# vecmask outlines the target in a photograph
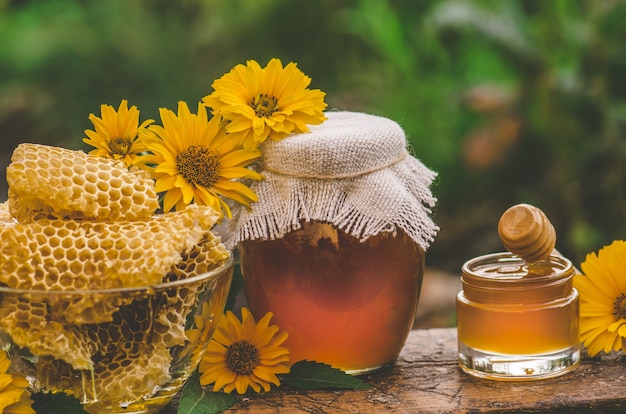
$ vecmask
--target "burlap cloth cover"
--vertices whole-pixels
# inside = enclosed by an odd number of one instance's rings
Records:
[[[363,241],[382,232],[394,232],[400,227],[425,252],[439,229],[429,216],[437,200],[431,193],[430,185],[437,175],[408,153],[406,137],[401,127],[390,119],[357,112],[326,112],[327,120],[322,124],[310,127],[310,132],[293,135],[279,141],[267,141],[262,148],[261,172],[266,178],[251,185],[260,200],[253,204],[250,211],[243,208],[236,211],[232,230],[234,234],[229,243],[233,246],[244,240],[281,238],[287,233],[301,227],[301,220],[327,222]]]

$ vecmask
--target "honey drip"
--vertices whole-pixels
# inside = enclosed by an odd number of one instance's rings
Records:
[[[505,248],[510,252],[520,257],[528,263],[532,263],[546,259],[550,256],[555,247],[556,241],[556,236],[555,229],[546,216],[539,208],[528,204],[518,204],[507,209],[502,215],[499,221],[498,228],[498,232],[501,240]]]

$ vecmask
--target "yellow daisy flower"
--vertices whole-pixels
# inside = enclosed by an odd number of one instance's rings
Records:
[[[580,265],[584,275],[575,275],[574,284],[580,294],[581,301],[580,314],[580,323],[581,339],[591,357],[602,351],[608,353],[625,349],[626,337],[626,241],[616,240],[610,245],[599,250],[598,254],[592,253],[587,255],[585,261]]]
[[[214,114],[221,116],[228,121],[227,131],[242,142],[244,148],[255,149],[267,139],[280,140],[292,133],[309,132],[307,125],[321,124],[326,118],[323,113],[327,105],[324,101],[325,94],[318,89],[312,90],[308,89],[311,79],[301,72],[293,62],[284,67],[279,59],[273,58],[264,69],[254,60],[249,60],[246,66],[240,64],[212,84],[214,92],[204,97],[203,102],[212,109]]]
[[[139,111],[136,106],[132,106],[129,110],[127,100],[122,100],[117,111],[111,106],[105,104],[101,105],[101,118],[90,113],[89,118],[94,126],[95,130],[86,130],[84,131],[88,138],[82,138],[84,142],[96,148],[89,153],[98,156],[115,159],[121,159],[128,167],[132,164],[137,155],[145,149],[138,139],[138,131],[146,127],[155,121],[151,120],[146,120],[139,126]]]
[[[228,136],[219,118],[214,117],[209,121],[206,108],[199,102],[197,114],[191,113],[186,103],[181,101],[178,105],[178,113],[160,107],[160,115],[163,125],[153,125],[140,131],[140,139],[149,152],[137,158],[136,163],[150,170],[156,181],[155,186],[157,193],[165,193],[163,199],[163,210],[167,212],[173,209],[180,210],[192,202],[213,207],[231,217],[231,211],[221,196],[234,200],[248,207],[258,199],[252,190],[237,179],[246,178],[260,180],[262,176],[247,167],[261,155],[260,151],[245,150],[235,141]]]
[[[188,341],[192,344],[191,365],[195,366],[203,352],[203,347],[196,345],[206,343],[211,332],[211,327],[213,323],[211,312],[211,308],[207,303],[203,303],[201,310],[198,314],[194,315],[195,328],[189,329],[185,331]]]
[[[280,346],[288,337],[287,332],[278,333],[279,328],[274,325],[268,325],[273,314],[269,312],[256,324],[253,316],[247,308],[241,308],[242,318],[241,322],[230,310],[222,317],[210,343],[199,365],[200,381],[202,385],[213,384],[213,392],[222,390],[228,394],[235,390],[240,394],[245,393],[250,386],[257,394],[262,388],[266,392],[270,390],[272,384],[279,387],[280,383],[277,374],[288,373],[290,369],[288,348]]]
[[[29,394],[26,389],[30,383],[21,375],[7,372],[10,366],[10,361],[5,351],[0,351],[0,413],[9,414],[35,414],[35,410],[31,408],[32,402]]]

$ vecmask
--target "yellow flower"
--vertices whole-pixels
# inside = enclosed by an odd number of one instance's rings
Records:
[[[202,385],[214,384],[213,391],[223,390],[227,394],[235,390],[240,394],[244,394],[250,386],[256,392],[260,392],[261,387],[266,392],[270,390],[272,384],[279,386],[280,382],[277,375],[290,372],[289,351],[280,345],[287,339],[287,332],[278,333],[279,328],[274,325],[268,325],[273,314],[269,312],[256,324],[254,318],[247,308],[242,308],[242,323],[230,310],[223,316],[205,353],[199,365],[200,381]]]
[[[5,351],[0,351],[0,413],[9,414],[35,414],[35,411],[31,408],[32,403],[30,396],[26,389],[29,385],[28,381],[21,375],[17,374],[7,373],[10,366],[10,361]]]
[[[246,66],[239,64],[212,84],[214,92],[204,97],[203,102],[212,109],[215,115],[224,117],[228,121],[227,132],[241,141],[245,148],[255,149],[267,139],[279,140],[292,133],[309,132],[307,124],[313,125],[320,124],[326,119],[323,112],[327,105],[324,101],[325,94],[318,89],[312,90],[308,89],[311,79],[301,72],[293,62],[284,67],[279,59],[271,59],[264,69],[255,60],[249,60]]]
[[[121,159],[128,167],[132,164],[137,155],[145,149],[137,138],[139,130],[144,128],[155,121],[152,120],[146,120],[139,126],[139,111],[135,105],[129,109],[127,100],[122,100],[117,111],[111,105],[101,104],[101,118],[90,113],[89,117],[96,130],[86,130],[84,131],[88,138],[82,138],[84,142],[96,148],[89,153],[98,156],[115,159]]]
[[[602,351],[608,353],[625,349],[626,335],[626,241],[616,240],[610,245],[599,250],[598,254],[592,253],[588,254],[585,261],[580,265],[584,275],[575,275],[574,284],[580,294],[581,301],[580,316],[580,323],[581,339],[591,357]]]
[[[214,117],[208,121],[207,110],[202,104],[198,103],[198,114],[192,114],[186,103],[181,101],[178,105],[178,114],[164,108],[160,108],[160,116],[164,126],[154,125],[140,131],[140,138],[148,152],[137,159],[137,164],[149,169],[156,181],[155,186],[157,193],[165,193],[163,200],[163,211],[178,210],[193,202],[213,207],[218,211],[224,211],[230,219],[231,215],[230,209],[221,196],[226,197],[249,207],[250,203],[257,200],[255,193],[248,187],[236,179],[247,178],[258,180],[262,178],[260,174],[246,167],[260,156],[260,151],[245,150],[235,141],[227,135],[219,118]]]
[[[195,328],[192,328],[185,331],[188,341],[192,344],[191,349],[192,349],[191,358],[191,365],[195,366],[197,361],[198,363],[203,350],[203,344],[207,343],[208,337],[211,332],[212,321],[211,308],[207,303],[203,303],[200,310],[194,317]]]

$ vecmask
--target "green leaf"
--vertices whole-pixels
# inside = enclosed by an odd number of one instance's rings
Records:
[[[60,413],[69,414],[87,414],[79,401],[75,398],[64,393],[48,393],[38,392],[31,395],[33,402],[32,407],[37,414],[56,414]]]
[[[234,265],[233,276],[231,283],[231,286],[228,298],[225,307],[224,312],[229,310],[233,310],[236,301],[239,294],[243,287],[243,279],[239,262]]]
[[[371,387],[359,379],[346,373],[340,369],[334,368],[326,364],[313,361],[299,361],[292,365],[290,373],[280,377],[283,382],[295,388],[308,390],[321,389],[366,389]]]
[[[222,412],[232,406],[237,400],[236,396],[220,392],[211,392],[203,389],[199,381],[198,372],[191,376],[183,388],[178,407],[178,414],[216,414]]]

